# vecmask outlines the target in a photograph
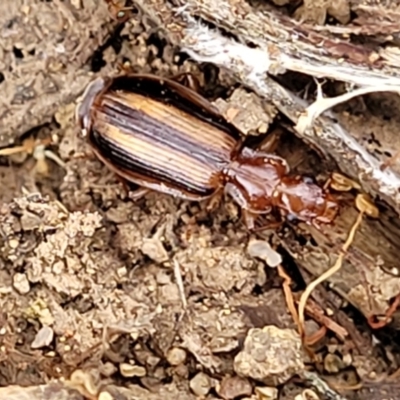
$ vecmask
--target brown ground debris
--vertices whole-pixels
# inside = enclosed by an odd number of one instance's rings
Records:
[[[398,65],[398,2],[348,1],[148,0],[117,1],[133,11],[124,26],[111,18],[105,0],[36,1],[30,2],[6,0],[1,7],[0,72],[0,147],[20,143],[26,137],[35,137],[39,151],[0,158],[0,399],[99,399],[274,399],[312,398],[347,399],[394,399],[400,397],[396,380],[400,366],[399,332],[400,314],[395,311],[388,326],[375,331],[369,326],[380,322],[400,292],[398,253],[400,246],[400,169],[395,163],[385,170],[380,166],[398,151],[400,73]],[[169,76],[188,71],[198,76],[205,94],[252,141],[271,132],[278,135],[276,152],[287,159],[294,172],[312,176],[323,184],[331,172],[344,173],[360,186],[339,194],[342,209],[334,224],[319,229],[287,221],[279,228],[251,234],[242,225],[240,209],[227,197],[212,212],[202,203],[189,203],[153,192],[136,202],[130,201],[116,177],[93,156],[78,132],[74,112],[84,88],[94,76],[116,74],[123,64],[137,71]],[[319,338],[310,348],[300,346],[298,321],[288,302],[297,306],[305,287],[334,264],[358,214],[354,198],[359,190],[370,194],[379,209],[379,218],[364,217],[339,271],[314,290],[306,306],[306,336]],[[335,97],[366,85],[378,90],[346,101],[316,117],[308,129],[302,129],[307,107],[317,100],[318,81],[325,96]],[[47,175],[37,166],[47,164]],[[52,144],[39,145],[49,137]],[[276,352],[285,344],[286,353]]]

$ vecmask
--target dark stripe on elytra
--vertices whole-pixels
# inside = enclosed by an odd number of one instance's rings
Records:
[[[103,157],[109,160],[116,168],[120,168],[126,170],[131,170],[141,175],[145,178],[150,178],[161,183],[166,183],[170,186],[197,196],[207,196],[211,194],[215,191],[214,187],[197,184],[189,179],[191,178],[178,173],[179,171],[170,170],[167,165],[164,169],[157,168],[150,163],[134,157],[131,153],[128,153],[122,148],[95,131],[91,131],[91,141],[101,153]]]
[[[208,148],[185,133],[168,124],[168,121],[161,121],[152,117],[141,111],[114,101],[111,104],[103,105],[101,109],[109,120],[109,123],[130,134],[136,134],[172,148],[203,163],[211,163],[217,166],[222,163],[225,163],[229,161],[230,154],[229,150],[222,148],[220,149],[210,146]],[[127,119],[121,119],[122,115]]]
[[[178,130],[173,126],[169,125],[167,121],[161,121],[146,114],[141,111],[133,109],[122,104],[118,103],[115,108],[111,106],[108,108],[104,107],[104,111],[107,117],[114,116],[109,122],[129,134],[135,134],[167,146],[201,162],[212,163],[219,163],[224,162],[226,158],[230,156],[229,150],[223,148],[219,149],[211,146],[207,147],[202,143],[197,141],[183,132]],[[121,114],[126,117],[126,120],[121,120]]]
[[[169,104],[184,112],[192,115],[202,121],[212,124],[218,129],[230,136],[237,142],[242,136],[241,132],[233,125],[229,123],[220,115],[216,116],[215,113],[211,113],[206,109],[209,107],[215,108],[206,99],[202,98],[200,105],[198,101],[193,101],[191,97],[194,96],[193,91],[181,84],[153,76],[136,75],[114,77],[108,91],[112,92],[125,91],[131,93],[137,94],[157,100],[164,104]],[[202,97],[196,94],[195,97]],[[216,110],[218,115],[220,113]]]
[[[171,172],[181,175],[186,175],[192,181],[198,180],[199,176],[206,176],[205,185],[208,186],[208,180],[212,174],[219,171],[214,164],[207,163],[199,161],[192,157],[188,157],[180,152],[175,150],[168,146],[158,143],[154,144],[154,140],[148,137],[137,135],[134,138],[135,142],[129,144],[123,142],[125,136],[130,137],[118,128],[99,118],[94,125],[94,129],[97,133],[101,132],[101,138],[104,143],[109,143],[117,149],[122,151],[124,158],[134,163],[138,160],[150,166],[154,170],[169,168]],[[167,160],[162,160],[158,158],[160,154],[166,156]],[[117,130],[117,134],[113,134],[113,129]],[[176,161],[173,164],[172,160]]]

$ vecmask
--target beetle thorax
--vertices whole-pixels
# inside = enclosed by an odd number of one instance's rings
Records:
[[[264,153],[258,152],[245,148],[239,156],[233,161],[229,165],[225,172],[226,182],[226,190],[242,208],[258,213],[265,213],[271,211],[272,201],[272,196],[277,186],[288,170],[286,162],[279,157]]]

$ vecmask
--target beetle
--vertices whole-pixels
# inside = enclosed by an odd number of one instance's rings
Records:
[[[97,157],[124,181],[138,185],[140,189],[131,196],[136,199],[151,190],[172,195],[185,200],[200,201],[210,198],[223,190],[241,207],[247,228],[253,229],[256,216],[268,213],[274,208],[279,209],[282,215],[291,217],[316,226],[320,223],[331,223],[338,212],[338,201],[326,190],[321,188],[310,179],[299,176],[290,176],[288,164],[285,159],[265,151],[258,151],[244,145],[241,132],[224,118],[212,104],[198,93],[173,79],[168,79],[149,74],[125,74],[113,78],[99,77],[88,85],[76,113],[78,125]]]

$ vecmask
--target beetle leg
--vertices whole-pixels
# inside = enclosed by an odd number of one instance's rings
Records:
[[[279,228],[284,224],[285,220],[281,218],[278,219],[280,220],[272,221],[262,221],[265,222],[258,225],[260,226],[256,226],[256,221],[259,215],[248,210],[242,210],[244,220],[247,227],[250,231],[254,233],[261,232],[267,230],[277,229]]]
[[[274,230],[279,228],[283,225],[284,221],[280,220],[282,221],[269,222],[256,227],[251,231],[256,232],[261,232],[266,230],[270,230],[274,229]]]
[[[241,191],[233,184],[229,182],[225,185],[224,191],[227,194],[243,209],[244,209],[248,208],[248,204],[246,199]]]
[[[259,226],[255,227],[252,232],[261,232],[267,230],[277,229],[281,227],[284,224],[285,220],[284,216],[281,213],[275,209],[271,209],[271,214],[273,218],[273,221],[268,221],[262,218],[258,221],[260,221]]]
[[[278,146],[280,138],[284,131],[280,128],[278,128],[274,130],[269,134],[267,136],[259,145],[257,150],[262,151],[264,151],[270,153],[274,153],[276,150]]]
[[[316,220],[312,220],[311,222],[311,226],[312,226],[318,230],[319,231],[321,231],[321,225],[319,224],[318,223]]]
[[[127,181],[117,174],[114,174],[117,180],[122,184],[123,190],[125,194],[126,197],[130,197],[130,189],[128,183],[127,185]]]
[[[87,159],[96,160],[96,158],[95,154],[91,151],[81,151],[83,152],[78,152],[72,155],[71,158],[73,160],[83,159]]]
[[[257,215],[253,213],[248,210],[244,209],[242,209],[242,217],[246,226],[248,230],[253,232],[255,229],[255,221],[257,217]]]
[[[138,189],[132,190],[131,189],[128,182],[123,178],[117,174],[115,174],[115,175],[118,181],[119,180],[123,187],[123,191],[125,192],[125,196],[134,201],[137,201],[149,192],[150,192],[150,189],[143,187],[138,186]]]
[[[198,93],[200,92],[200,88],[201,86],[199,80],[194,74],[187,72],[182,72],[170,78],[170,79],[175,81],[181,84]]]
[[[220,205],[223,194],[222,190],[218,190],[212,197],[211,196],[206,207],[207,212],[211,212],[217,209],[219,206]]]
[[[129,191],[128,196],[131,200],[136,201],[138,200],[150,192],[150,190],[146,188],[140,188],[134,191]],[[124,184],[126,185],[126,183]],[[126,186],[124,187],[126,188]]]

